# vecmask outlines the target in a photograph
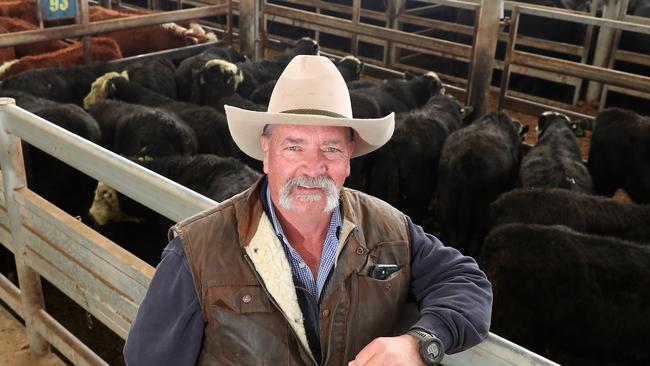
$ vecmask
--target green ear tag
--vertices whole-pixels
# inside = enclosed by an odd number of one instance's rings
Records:
[[[146,155],[143,157],[144,161],[153,161],[154,159],[154,158],[148,155]]]
[[[206,83],[204,78],[202,74],[199,81],[200,85],[204,85]]]
[[[580,126],[576,124],[572,124],[572,128],[573,132],[576,137],[584,137],[585,135],[585,130]]]

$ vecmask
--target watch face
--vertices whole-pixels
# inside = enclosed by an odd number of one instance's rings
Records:
[[[422,357],[426,364],[431,365],[435,365],[439,364],[444,356],[440,342],[437,339],[433,338],[424,341],[421,345],[420,352]]]
[[[440,351],[440,349],[437,343],[433,342],[431,342],[427,347],[426,349],[431,358],[434,359],[439,355]]]

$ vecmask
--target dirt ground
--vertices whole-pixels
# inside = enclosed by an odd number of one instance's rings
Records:
[[[40,357],[32,356],[30,353],[26,334],[24,326],[17,320],[2,306],[0,306],[0,365],[15,366],[65,366],[64,362],[52,353]]]

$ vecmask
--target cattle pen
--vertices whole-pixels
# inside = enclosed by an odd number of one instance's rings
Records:
[[[592,1],[609,5],[599,18],[594,11],[567,11],[506,1],[503,6],[509,17],[501,18],[497,7],[487,5],[491,0],[420,0],[417,7],[406,8],[406,0],[388,1],[385,10],[363,8],[361,0],[350,0],[348,5],[320,0],[275,2],[254,0],[220,1],[170,1],[177,10],[129,18],[92,22],[82,15],[80,24],[24,32],[0,37],[0,48],[45,40],[81,37],[186,19],[226,17],[226,24],[206,23],[218,27],[223,37],[254,57],[259,57],[291,38],[295,31],[322,41],[324,53],[338,57],[351,53],[365,61],[368,73],[378,77],[406,72],[425,73],[427,60],[432,57],[463,65],[460,72],[454,67],[440,74],[448,90],[481,115],[488,110],[488,93],[498,93],[497,109],[508,109],[532,115],[551,108],[571,116],[592,118],[595,111],[606,107],[611,92],[650,100],[650,76],[614,69],[618,61],[650,67],[650,55],[618,48],[623,31],[650,36],[650,20],[626,14],[628,0]],[[24,141],[139,202],[173,221],[178,221],[217,203],[16,106],[12,99],[2,98],[0,102],[0,160],[3,193],[0,197],[0,242],[14,254],[20,287],[0,274],[0,299],[24,321],[31,353],[38,355],[49,353],[53,347],[75,365],[103,365],[108,364],[49,314],[44,307],[41,277],[47,280],[122,339],[126,339],[130,325],[154,273],[154,268],[31,191],[26,182],[21,145]],[[444,365],[557,365],[491,332],[486,342],[464,352],[445,357]],[[580,45],[536,39],[517,33],[523,16],[560,20],[584,26],[585,39]],[[533,76],[549,82],[568,86],[571,94],[565,102],[510,89],[513,74]],[[424,15],[443,7],[463,10],[471,15],[467,23],[443,21]],[[535,53],[527,46],[565,56],[555,57]],[[597,42],[588,42],[599,27],[608,31],[599,33]],[[80,0],[81,11],[87,11],[88,0]],[[154,9],[159,1],[151,1],[147,4]],[[583,108],[591,102],[595,108]]]

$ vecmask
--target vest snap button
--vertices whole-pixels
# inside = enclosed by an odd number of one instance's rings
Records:
[[[358,248],[357,246],[356,253],[356,254],[361,255],[364,253],[364,249],[363,248],[359,246]]]
[[[323,310],[322,315],[324,317],[328,317],[330,313],[330,311],[326,309],[327,310]]]
[[[242,301],[247,304],[251,302],[252,300],[252,296],[247,294],[242,297]]]

